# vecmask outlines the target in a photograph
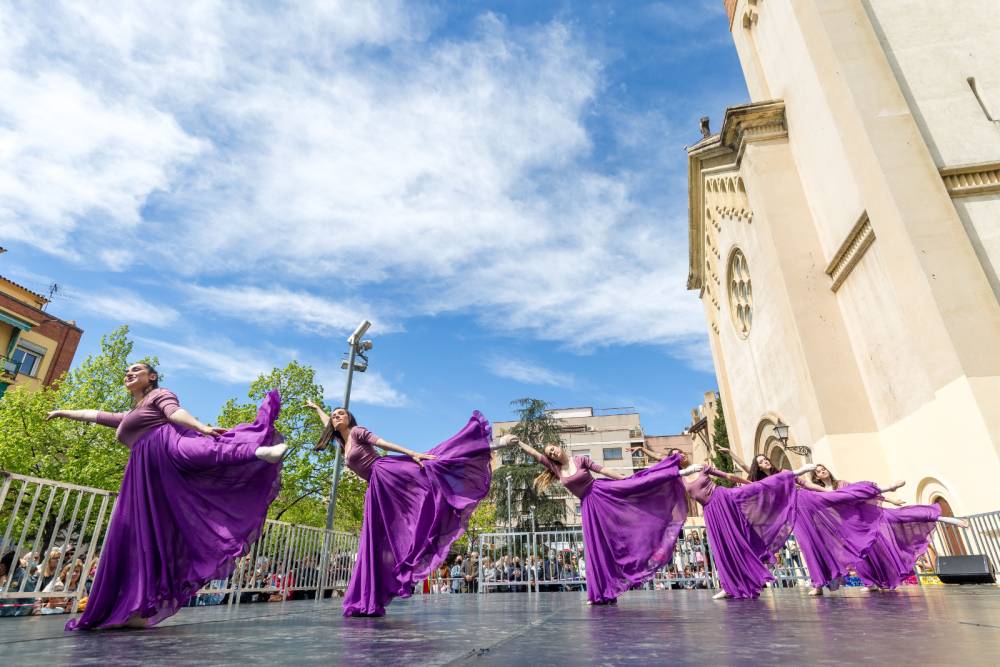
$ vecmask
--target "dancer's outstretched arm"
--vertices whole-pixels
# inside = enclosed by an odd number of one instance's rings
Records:
[[[305,406],[315,411],[321,422],[324,429],[329,425],[330,419],[330,415],[319,405],[310,400],[306,400]]]
[[[739,455],[727,447],[716,445],[715,449],[722,452],[728,453],[733,462],[735,462],[743,471],[749,475],[751,471],[750,467],[743,461]]]
[[[664,460],[667,456],[658,454],[649,449],[644,446],[638,447],[651,459],[658,462]]]
[[[603,469],[598,470],[593,467],[589,468],[593,472],[615,480],[622,480],[627,478],[628,476],[613,470]]]
[[[170,422],[196,431],[204,435],[211,437],[217,437],[222,434],[227,432],[227,429],[218,427],[211,427],[202,423],[192,415],[182,408],[178,408],[167,417]]]
[[[57,410],[49,412],[46,416],[46,421],[55,419],[62,418],[89,423],[97,423],[98,415],[99,410],[85,409],[83,410]]]
[[[804,477],[796,481],[799,485],[810,490],[820,492],[825,492],[834,490],[815,483],[808,477]]]
[[[435,460],[437,457],[433,455],[415,452],[392,442],[379,438],[375,444],[382,449],[395,452],[406,455],[412,459],[421,467],[423,467],[422,460]]]
[[[537,461],[542,462],[545,457],[539,452],[531,446],[521,441],[518,436],[511,434],[506,434],[499,439],[498,449],[510,446],[518,446],[524,452]]]

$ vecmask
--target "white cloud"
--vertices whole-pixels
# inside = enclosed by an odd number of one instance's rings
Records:
[[[71,257],[98,246],[116,270],[147,261],[167,275],[234,287],[193,287],[187,292],[197,306],[270,327],[284,312],[300,330],[323,335],[347,331],[371,308],[362,294],[388,293],[396,308],[369,318],[392,330],[404,317],[448,311],[474,312],[488,326],[581,347],[635,343],[683,346],[700,339],[705,326],[697,299],[686,291],[685,225],[647,212],[664,202],[649,199],[663,161],[608,172],[593,165],[587,119],[603,90],[602,65],[570,24],[513,27],[486,13],[470,37],[430,40],[432,15],[401,1],[365,2],[302,2],[279,8],[196,2],[177,8],[152,1],[0,9],[0,117],[11,117],[0,136],[0,222],[12,236]],[[627,150],[661,142],[659,115],[630,119],[624,110],[618,136]],[[371,395],[397,400],[371,380]],[[330,286],[324,297],[316,296],[316,285]],[[309,292],[289,287],[309,282]]]
[[[73,294],[74,306],[104,318],[126,324],[142,324],[158,327],[165,327],[177,321],[179,317],[179,312],[168,306],[151,302],[136,293],[123,289],[110,289],[97,293]]]
[[[367,371],[362,374],[356,374],[352,383],[352,403],[360,403],[388,407],[402,407],[408,403],[408,397],[389,383],[382,375],[374,371]],[[328,395],[342,400],[342,388],[340,392],[335,390],[336,385],[330,384],[331,389],[327,390]],[[345,379],[341,378],[341,386]]]
[[[536,385],[545,385],[561,387],[570,387],[575,384],[575,380],[571,374],[555,371],[519,358],[496,355],[487,360],[486,366],[489,371],[498,377],[510,379],[527,384]]]
[[[258,349],[241,346],[224,339],[191,341],[181,344],[148,337],[136,337],[136,341],[147,347],[160,358],[160,368],[168,378],[177,371],[229,384],[247,384],[276,367],[283,367],[300,356],[297,351],[277,348]],[[389,407],[400,407],[407,404],[408,398],[380,374],[373,371],[355,374],[352,389],[352,402]],[[342,396],[344,373],[332,371],[319,366],[316,372],[330,400],[339,400]]]
[[[294,327],[303,332],[322,335],[350,333],[362,319],[373,321],[373,334],[396,330],[397,326],[387,316],[377,315],[371,306],[353,299],[338,301],[327,299],[305,292],[288,290],[280,287],[267,289],[254,286],[207,287],[192,285],[185,288],[191,304],[215,313],[270,326]]]
[[[136,337],[136,341],[150,348],[160,358],[160,367],[168,378],[174,373],[179,371],[229,384],[243,384],[251,382],[260,375],[269,371],[281,362],[274,362],[258,350],[241,347],[225,340],[203,341],[191,341],[185,344],[180,344],[153,338]]]

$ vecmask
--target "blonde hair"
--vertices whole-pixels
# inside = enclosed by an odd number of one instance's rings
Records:
[[[552,471],[546,468],[545,470],[534,478],[533,485],[536,491],[539,495],[544,494],[547,489],[557,480],[556,474]]]

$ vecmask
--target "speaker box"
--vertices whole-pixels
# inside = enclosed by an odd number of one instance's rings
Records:
[[[965,556],[943,556],[938,558],[938,577],[943,583],[956,584],[990,584],[995,583],[995,579],[992,566],[986,555],[967,555]]]

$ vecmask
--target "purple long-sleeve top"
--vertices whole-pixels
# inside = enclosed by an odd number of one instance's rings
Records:
[[[346,466],[366,481],[370,480],[372,467],[380,457],[375,447],[380,438],[365,428],[358,425],[351,429],[346,447],[345,462]]]
[[[148,393],[130,412],[120,413],[98,412],[95,423],[116,429],[116,435],[118,440],[131,448],[147,431],[169,422],[169,417],[181,407],[175,394],[164,388],[157,388]]]
[[[708,504],[717,485],[713,478],[720,478],[725,479],[737,484],[751,484],[749,480],[717,469],[711,466],[707,466],[686,486],[689,496],[703,506]]]

